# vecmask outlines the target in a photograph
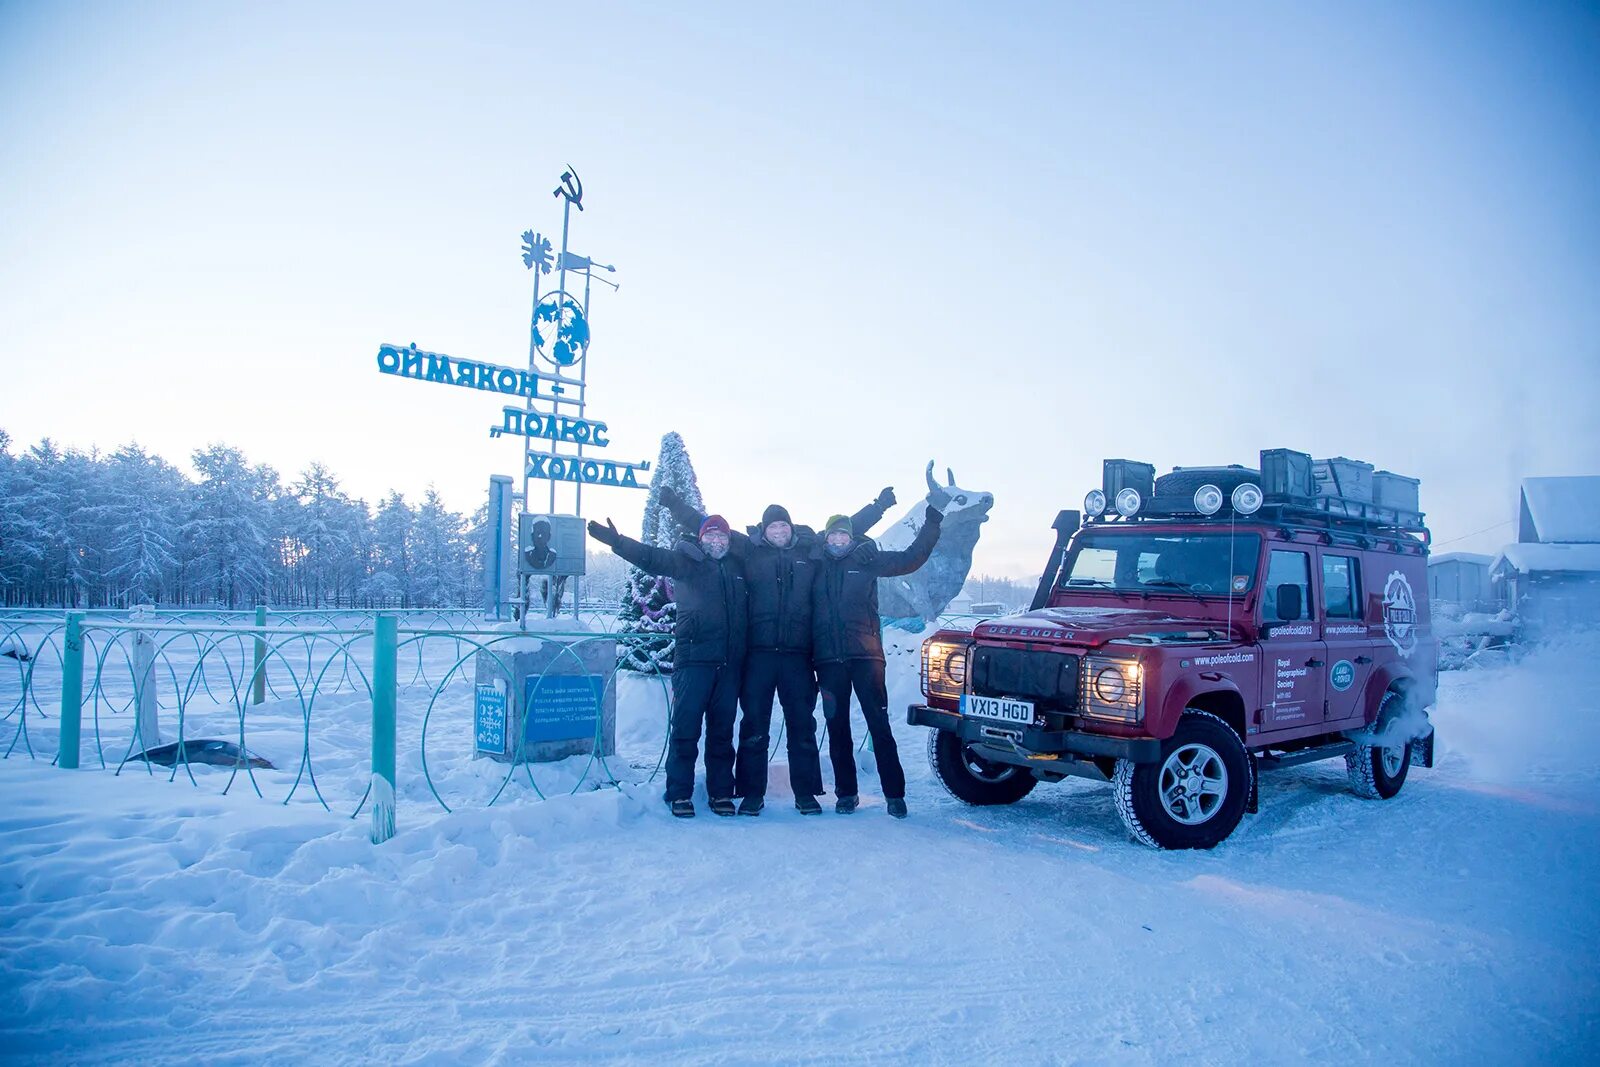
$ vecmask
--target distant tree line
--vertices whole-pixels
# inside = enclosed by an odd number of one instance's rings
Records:
[[[140,603],[247,607],[262,601],[276,606],[354,608],[475,606],[481,602],[484,509],[470,519],[445,507],[431,486],[417,505],[392,491],[374,507],[345,493],[328,467],[315,463],[287,484],[273,467],[250,464],[239,449],[220,444],[191,454],[192,476],[132,443],[109,453],[63,450],[47,439],[13,456],[10,437],[0,429],[0,604],[13,606],[125,607]]]

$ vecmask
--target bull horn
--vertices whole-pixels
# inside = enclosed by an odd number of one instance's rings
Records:
[[[938,493],[940,488],[933,477],[934,461],[930,460],[927,466],[926,473],[926,479],[930,492]]]
[[[947,467],[947,472],[948,484],[951,488],[956,486],[956,482],[953,475],[953,470]]]

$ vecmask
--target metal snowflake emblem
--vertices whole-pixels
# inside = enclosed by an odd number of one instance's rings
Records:
[[[529,229],[522,234],[522,258],[526,268],[532,269],[537,265],[541,274],[550,274],[552,269],[552,245],[549,239]]]

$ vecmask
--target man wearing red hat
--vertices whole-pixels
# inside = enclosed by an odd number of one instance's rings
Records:
[[[742,561],[729,553],[730,528],[722,516],[712,515],[700,521],[696,540],[683,539],[671,550],[650,546],[620,534],[608,518],[606,526],[590,521],[589,535],[646,573],[672,578],[676,606],[672,684],[673,703],[666,768],[665,800],[674,816],[688,818],[696,814],[692,799],[699,738],[704,726],[706,782],[710,811],[720,816],[735,816],[734,730],[746,644],[747,610],[746,583]]]

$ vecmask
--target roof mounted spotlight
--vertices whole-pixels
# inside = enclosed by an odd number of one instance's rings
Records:
[[[1085,514],[1089,517],[1096,518],[1104,514],[1107,506],[1107,496],[1101,489],[1093,489],[1086,495],[1083,506]]]
[[[1213,484],[1205,484],[1196,490],[1193,500],[1196,511],[1205,516],[1209,517],[1215,515],[1221,508],[1224,502],[1224,498],[1221,488]]]
[[[1116,494],[1115,505],[1117,512],[1125,518],[1131,518],[1139,512],[1142,502],[1140,493],[1132,487],[1122,489]]]
[[[1232,493],[1231,501],[1234,511],[1239,514],[1247,516],[1255,513],[1261,508],[1264,502],[1264,498],[1261,488],[1255,484],[1246,482],[1237,486]]]

